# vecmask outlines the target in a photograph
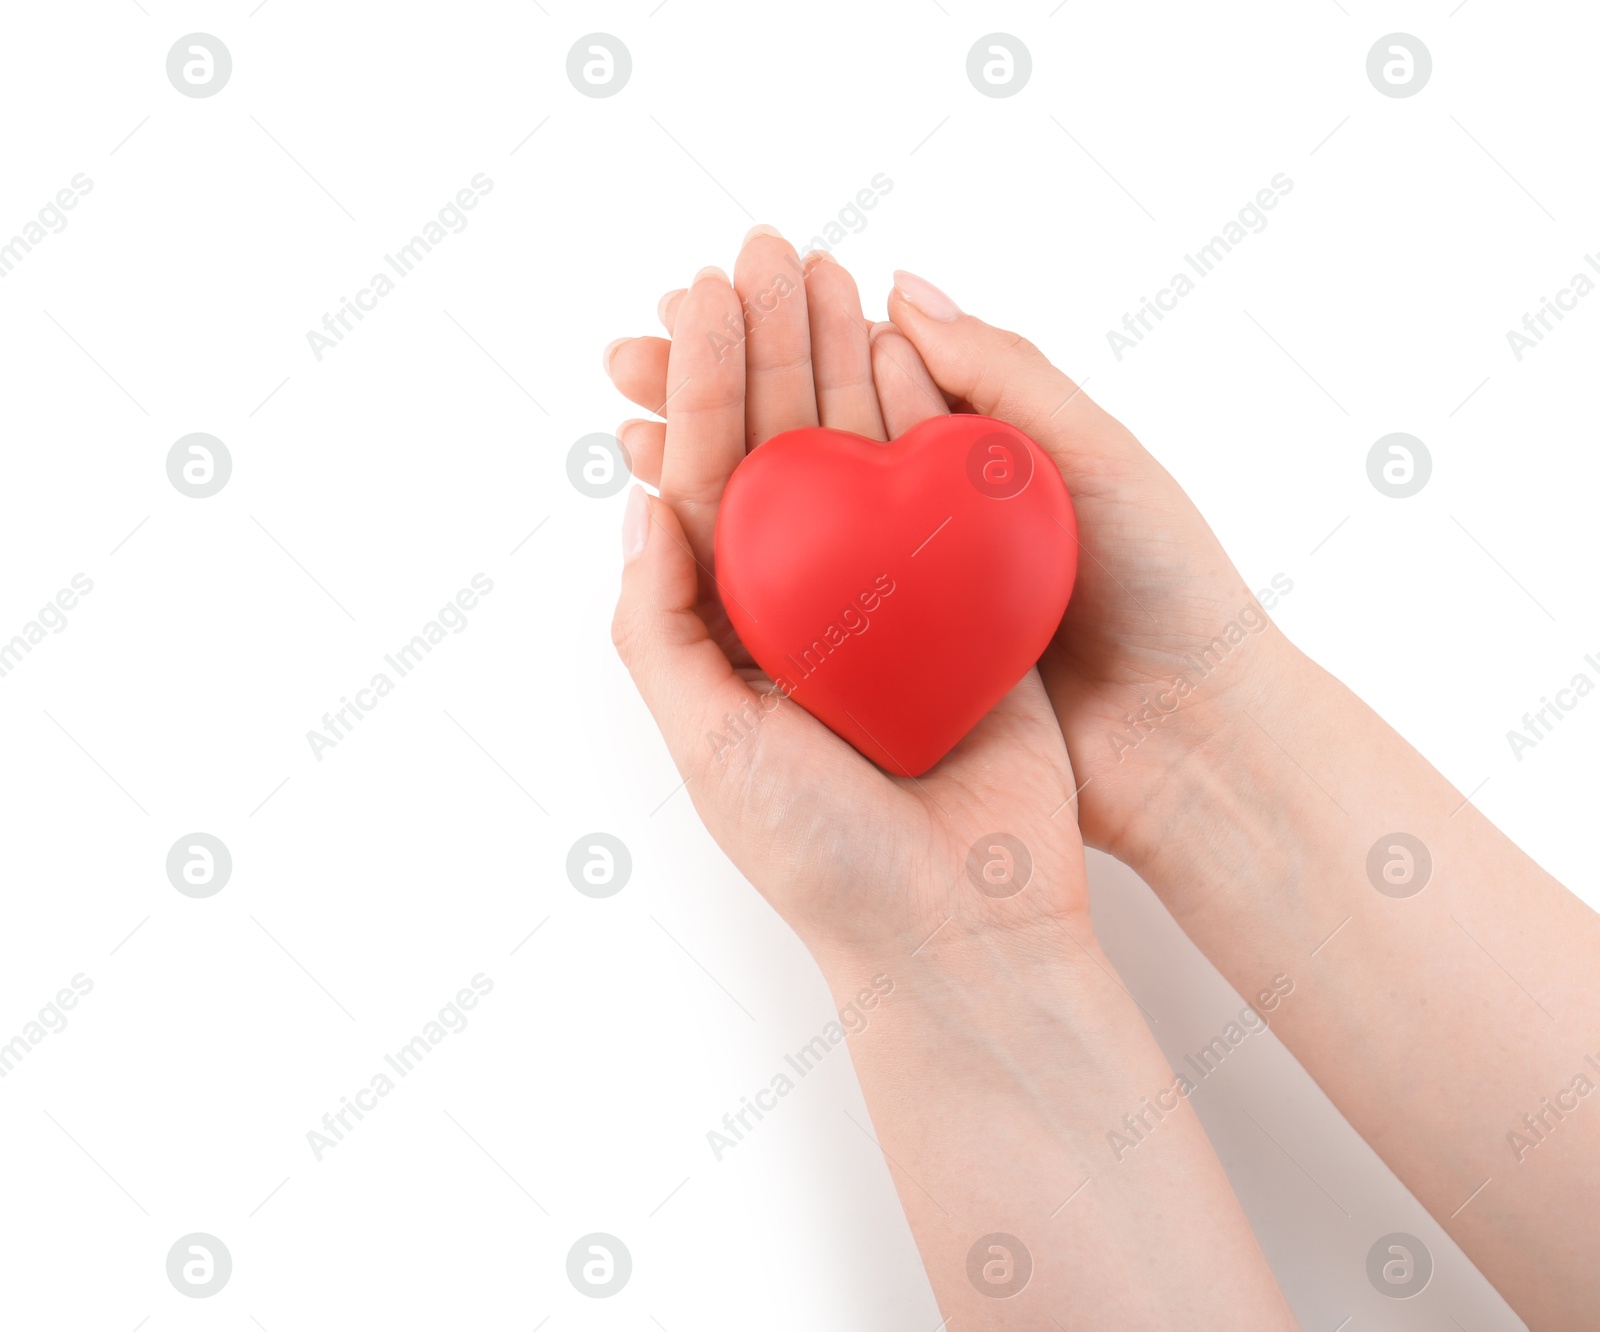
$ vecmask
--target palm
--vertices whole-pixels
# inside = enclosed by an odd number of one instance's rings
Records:
[[[1192,724],[1252,677],[1236,665],[1241,648],[1272,629],[1209,528],[1170,475],[1148,458],[1137,477],[1101,491],[1092,478],[1076,500],[1083,553],[1072,601],[1040,668],[1084,790],[1082,828],[1088,841],[1106,845],[1176,749],[1169,733]]]

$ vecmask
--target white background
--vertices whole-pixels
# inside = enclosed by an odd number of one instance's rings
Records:
[[[1591,148],[1597,16],[1578,3],[1002,4],[475,3],[449,6],[91,0],[4,8],[0,240],[19,229],[80,171],[94,189],[1,283],[0,637],[9,638],[79,572],[95,589],[0,685],[5,827],[0,955],[0,1041],[10,1039],[78,972],[95,988],[1,1083],[0,1324],[37,1328],[821,1328],[932,1332],[940,1320],[845,1056],[836,1054],[720,1163],[705,1134],[832,1016],[811,960],[705,835],[608,640],[622,499],[588,500],[566,480],[570,444],[631,414],[599,372],[604,342],[654,329],[654,303],[763,220],[804,241],[882,172],[894,188],[838,248],[878,318],[892,267],[922,272],[985,318],[1025,331],[1134,428],[1196,498],[1253,587],[1282,572],[1295,584],[1274,614],[1289,634],[1368,699],[1513,837],[1593,904],[1594,700],[1518,763],[1505,733],[1600,651],[1593,581],[1595,298],[1518,364],[1504,335],[1600,246]],[[1305,1327],[1497,1330],[1520,1325],[1274,1041],[1253,1037],[1195,1099]],[[1105,939],[1174,1058],[1208,1040],[1241,1006],[1135,879],[1096,859],[1097,912]],[[1120,364],[1104,336],[1279,172],[1295,183],[1269,221]],[[495,988],[412,1076],[319,1162],[305,1136],[480,971]],[[495,587],[447,641],[318,763],[305,736],[480,571]],[[305,336],[480,171],[493,193],[320,363]],[[1370,1242],[1397,1229],[1424,1236],[1440,1268],[1421,1298],[1386,1301],[1363,1274]],[[168,47],[195,30],[220,36],[235,62],[229,86],[207,100],[179,96],[164,74]],[[586,1300],[565,1279],[567,1248],[591,1230],[622,1237],[635,1268],[620,1296]],[[187,1300],[166,1281],[166,1250],[191,1230],[223,1238],[235,1272],[215,1299]],[[1415,499],[1386,499],[1366,479],[1366,450],[1391,430],[1425,440],[1435,474]],[[619,896],[591,901],[566,880],[567,849],[596,829],[624,839],[635,869]],[[981,98],[964,74],[970,45],[997,29],[1028,44],[1034,75],[1017,97]],[[221,894],[192,901],[166,881],[167,848],[198,829],[227,843],[235,870]],[[1418,97],[1382,98],[1365,76],[1368,47],[1397,30],[1429,45],[1434,75]],[[564,75],[568,47],[595,30],[627,43],[634,74],[615,98],[580,97]],[[225,440],[235,471],[213,499],[180,496],[164,472],[169,446],[193,430]]]

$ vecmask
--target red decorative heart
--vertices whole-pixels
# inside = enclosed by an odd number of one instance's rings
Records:
[[[1036,662],[1058,626],[1072,589],[1077,563],[1076,522],[1066,487],[1049,457],[1021,431],[987,416],[954,415],[929,419],[888,444],[822,427],[784,432],[752,451],[733,473],[721,501],[715,541],[717,579],[730,621],[751,654],[784,693],[882,767],[899,775],[920,776],[942,758]]]

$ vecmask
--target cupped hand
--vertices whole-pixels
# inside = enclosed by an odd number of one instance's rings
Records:
[[[890,330],[872,339],[848,274],[826,261],[804,273],[794,250],[775,235],[753,234],[740,255],[733,284],[717,269],[706,269],[670,302],[673,340],[637,339],[607,349],[611,372],[654,376],[668,420],[627,431],[636,474],[659,483],[659,499],[635,488],[625,517],[622,590],[614,622],[615,643],[662,732],[699,814],[720,845],[823,961],[968,948],[1043,926],[1083,938],[1089,930],[1083,857],[1067,749],[1038,673],[1032,671],[935,768],[920,778],[897,778],[880,770],[779,691],[751,664],[721,609],[712,550],[717,507],[729,476],[749,448],[786,429],[821,424],[888,439],[945,402],[902,336]],[[1019,859],[997,835],[1018,839],[1028,854]],[[1028,878],[1008,896],[1007,868]]]
[[[1161,807],[1235,727],[1287,678],[1292,652],[1181,487],[1122,424],[1100,408],[1030,342],[961,312],[949,297],[914,275],[899,273],[888,303],[891,323],[866,324],[849,274],[831,258],[810,256],[800,299],[767,311],[762,302],[789,248],[770,236],[748,242],[735,279],[748,310],[751,406],[745,443],[753,445],[788,425],[823,423],[878,438],[893,438],[921,420],[957,408],[1003,419],[1032,436],[1056,461],[1074,499],[1081,547],[1076,587],[1059,631],[1039,667],[1081,787],[1079,821],[1086,841],[1138,864],[1161,852]],[[672,497],[679,481],[661,451],[686,391],[677,360],[685,313],[694,310],[694,290],[665,295],[657,310],[672,337],[623,339],[608,349],[608,371],[625,396],[667,416],[669,424],[632,420],[621,431],[641,476],[660,476],[663,496]],[[773,413],[780,400],[796,417]]]

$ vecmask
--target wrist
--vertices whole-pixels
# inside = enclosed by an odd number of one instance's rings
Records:
[[[940,1025],[968,1016],[990,1015],[1025,998],[1032,1004],[1050,995],[1050,1005],[1070,1012],[1091,991],[1114,983],[1114,972],[1099,945],[1086,907],[1083,912],[985,928],[952,919],[923,940],[902,939],[889,946],[836,945],[812,949],[842,1015],[853,1005],[862,1012],[891,1012],[896,1023],[918,1023],[927,1018]]]
[[[1098,953],[1088,895],[1083,844],[1064,800],[1057,819],[1018,817],[1018,809],[1009,800],[970,818],[944,815],[918,835],[895,840],[890,854],[858,859],[839,884],[791,883],[782,894],[766,889],[767,898],[801,906],[784,912],[837,994],[848,994],[880,973],[899,978],[912,970],[960,985],[980,985],[997,974],[1026,974],[1066,956]],[[986,837],[972,838],[986,824],[998,830]]]
[[[1277,631],[1260,642],[1245,671],[1215,697],[1198,699],[1185,728],[1168,745],[1150,745],[1137,775],[1143,796],[1104,847],[1149,882],[1179,917],[1211,900],[1219,890],[1246,892],[1259,883],[1281,883],[1293,874],[1294,851],[1317,843],[1320,829],[1349,817],[1332,787],[1338,784],[1325,740],[1330,735],[1351,736],[1360,725],[1361,704]]]

